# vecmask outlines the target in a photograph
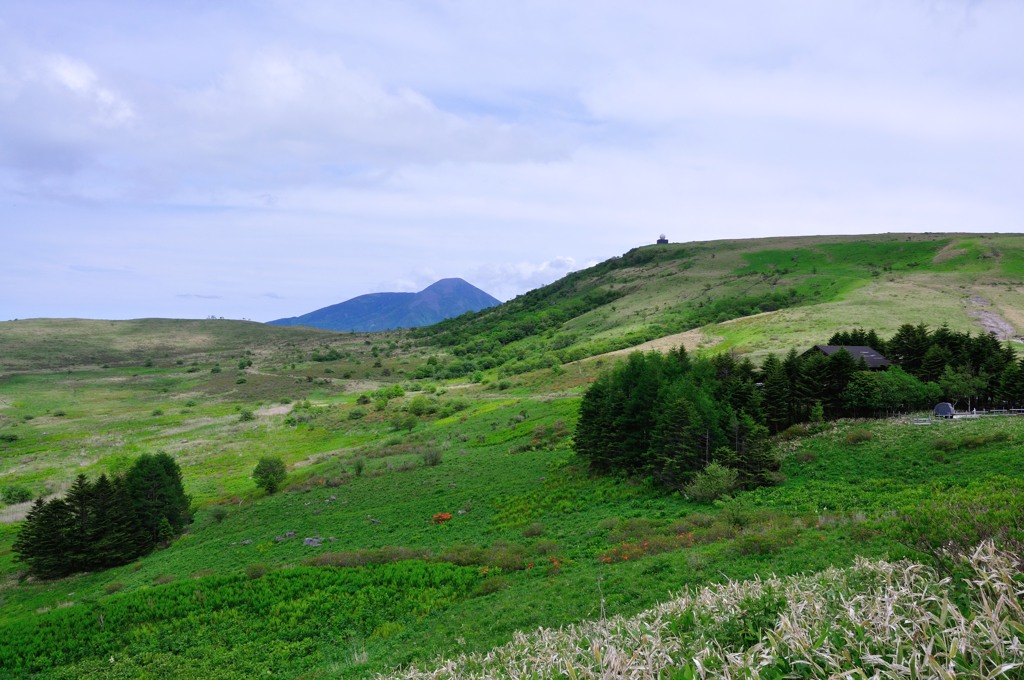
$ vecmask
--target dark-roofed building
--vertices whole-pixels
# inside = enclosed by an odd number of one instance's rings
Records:
[[[866,346],[824,345],[816,345],[806,353],[819,352],[827,356],[830,356],[842,350],[845,350],[852,355],[855,361],[859,362],[862,357],[870,370],[886,370],[892,363],[877,351],[870,347]]]

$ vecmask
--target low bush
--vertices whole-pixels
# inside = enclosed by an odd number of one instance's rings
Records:
[[[738,472],[731,468],[725,467],[713,462],[706,467],[702,472],[698,473],[692,482],[684,487],[683,494],[695,502],[709,503],[733,492],[737,488]]]
[[[549,539],[543,539],[535,543],[533,547],[534,551],[539,555],[548,555],[556,553],[559,549],[559,545],[556,541]]]
[[[488,595],[510,587],[512,584],[508,577],[497,575],[484,579],[474,590],[472,595],[479,596]]]
[[[245,574],[248,579],[253,580],[257,579],[265,575],[269,570],[266,564],[259,563],[246,565],[244,569]]]
[[[18,485],[9,485],[0,490],[0,500],[6,504],[14,504],[27,502],[33,500],[33,494],[28,488]]]
[[[784,528],[745,532],[736,539],[732,548],[740,555],[769,555],[777,552],[787,545],[792,545],[795,541],[797,532],[794,528]]]
[[[523,529],[523,536],[528,538],[541,536],[544,532],[545,528],[543,524],[539,522],[534,522]]]
[[[875,437],[871,431],[862,428],[858,428],[849,431],[846,435],[846,442],[851,445],[854,445],[870,441]]]

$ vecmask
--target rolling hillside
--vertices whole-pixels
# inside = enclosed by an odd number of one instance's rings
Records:
[[[905,611],[961,622],[978,645],[960,657],[962,675],[1019,659],[987,645],[971,617],[984,597],[942,576],[952,564],[936,562],[928,546],[994,536],[1024,547],[1024,418],[977,418],[915,426],[910,418],[799,424],[772,440],[780,469],[773,485],[703,504],[641,478],[594,476],[572,447],[581,396],[595,376],[614,362],[606,353],[634,346],[688,346],[757,356],[824,341],[836,330],[869,325],[886,335],[908,322],[976,331],[1004,322],[1015,335],[1023,323],[1024,236],[937,235],[795,238],[642,247],[494,308],[415,331],[340,333],[230,321],[134,321],[34,320],[0,323],[0,494],[60,495],[77,476],[117,475],[142,453],[167,452],[179,463],[196,522],[169,546],[122,567],[45,582],[25,577],[11,549],[29,503],[0,504],[0,676],[45,678],[212,677],[465,677],[474,672],[505,678],[503,659],[548,676],[600,677],[601,669],[633,664],[615,648],[660,655],[663,677],[696,677],[685,660],[699,654],[752,658],[805,608],[791,593],[814,590],[814,611],[831,612],[841,581],[843,602],[865,602],[868,610],[836,610],[850,625],[829,630],[833,616],[801,622],[820,643],[808,653],[851,647],[841,635],[862,635],[877,591],[873,575],[909,586],[890,593]],[[283,491],[267,496],[252,480],[254,465],[262,456],[280,457],[289,470]],[[923,633],[914,629],[906,639],[864,640],[862,660],[911,654]],[[667,608],[675,610],[651,638],[650,617]],[[616,635],[636,629],[638,644],[622,646]],[[837,673],[855,663],[836,653],[831,660]],[[908,558],[930,567],[877,562]],[[703,617],[709,607],[722,607],[723,617]],[[653,677],[641,667],[628,677]]]

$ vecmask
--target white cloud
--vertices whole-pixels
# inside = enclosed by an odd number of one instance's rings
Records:
[[[667,233],[671,241],[787,234],[969,229],[1019,231],[1024,210],[1017,179],[1023,175],[1024,4],[1008,2],[813,0],[624,3],[608,0],[588,2],[402,2],[341,4],[319,0],[260,0],[246,5],[153,3],[130,13],[111,0],[66,4],[39,0],[8,7],[0,21],[0,230],[20,263],[0,269],[0,290],[33,291],[0,303],[22,318],[36,309],[77,313],[110,299],[109,315],[187,314],[200,304],[174,296],[184,289],[222,297],[213,313],[258,318],[289,316],[375,290],[419,290],[440,277],[459,276],[504,299]],[[72,267],[132,268],[139,282],[129,290],[112,274]]]

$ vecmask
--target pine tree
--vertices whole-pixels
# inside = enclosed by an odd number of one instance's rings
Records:
[[[38,530],[35,534],[32,552],[31,572],[38,577],[46,579],[59,578],[74,573],[76,565],[68,558],[69,535],[73,530],[72,509],[61,499],[53,499],[43,504],[38,517]]]
[[[144,454],[138,458],[124,476],[125,489],[144,542],[144,552],[149,552],[159,543],[162,520],[167,519],[175,532],[180,532],[192,520],[189,511],[190,500],[184,491],[179,468],[172,457],[164,453],[154,455]]]
[[[923,323],[917,326],[905,324],[900,327],[895,335],[886,343],[890,359],[899,365],[906,371],[912,375],[919,376],[924,356],[931,344],[927,328]]]
[[[691,474],[703,468],[705,457],[704,447],[706,443],[705,424],[681,384],[667,394],[656,409],[654,430],[651,437],[650,456],[651,473],[665,484],[678,488]]]
[[[782,363],[775,355],[769,354],[762,366],[762,374],[765,420],[772,432],[777,433],[786,428],[790,423],[790,404],[792,397],[789,378]]]
[[[587,459],[591,469],[604,473],[613,469],[613,457],[610,450],[610,444],[613,434],[612,430],[613,412],[613,397],[610,373],[603,373],[593,382],[584,394],[581,400],[579,416],[574,436],[574,447],[578,454]]]
[[[830,411],[835,412],[841,411],[842,403],[842,394],[857,368],[857,363],[849,352],[845,350],[840,350],[828,357],[827,373],[828,377],[828,391],[826,404],[831,406]]]
[[[952,355],[950,351],[938,343],[930,345],[923,358],[919,377],[923,380],[932,382],[937,381],[944,371],[946,367],[952,360]]]
[[[46,502],[41,496],[33,504],[26,516],[12,546],[12,550],[16,556],[16,560],[27,565],[29,573],[38,575],[38,570],[37,562],[40,556],[40,547],[43,542],[43,534],[44,528],[41,521]]]
[[[65,558],[69,565],[69,572],[89,571],[94,567],[95,557],[92,551],[92,543],[91,539],[94,535],[94,520],[93,487],[83,473],[79,474],[64,496],[64,502],[68,508],[70,525],[67,540]]]

